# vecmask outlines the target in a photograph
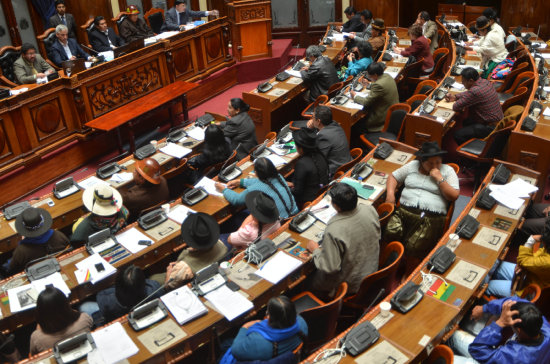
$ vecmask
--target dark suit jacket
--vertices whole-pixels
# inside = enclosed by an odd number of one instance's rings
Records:
[[[160,31],[170,31],[179,30],[179,25],[178,16],[179,16],[174,6],[165,14],[165,21]],[[198,17],[207,17],[206,12],[202,11],[194,11],[187,9],[183,14],[183,21],[181,24],[185,25],[187,22],[192,21],[193,18]]]
[[[343,25],[342,31],[345,32],[361,32],[365,29],[365,25],[361,21],[360,15],[356,14],[349,20],[345,23]]]
[[[302,80],[309,86],[310,94],[310,101],[314,101],[320,94],[326,94],[331,85],[339,81],[334,64],[326,57],[320,56],[310,65],[308,71],[301,71]]]
[[[67,25],[68,31],[68,36],[71,38],[75,38],[76,40],[76,25],[75,20],[72,14],[65,13],[66,27]],[[50,28],[51,27],[55,28],[58,24],[63,24],[60,17],[57,12],[49,19]]]
[[[153,32],[143,19],[138,18],[137,22],[135,23],[130,20],[127,16],[118,27],[120,36],[128,43],[138,39],[143,38],[154,36]]]
[[[112,43],[116,47],[126,44],[115,32],[112,28],[107,28],[108,38],[105,34],[94,27],[89,33],[88,37],[93,49],[99,52],[109,51],[112,50],[109,45],[108,37]]]
[[[257,142],[254,122],[250,117],[247,112],[241,112],[228,120],[219,124],[223,129],[225,137],[231,140],[231,148],[236,149],[240,142],[242,148],[237,149],[237,158],[240,159],[244,158],[251,149],[258,144]],[[245,153],[241,150],[246,150],[246,153]]]
[[[55,64],[60,68],[63,61],[70,60],[58,39],[52,45],[48,52],[48,58]],[[85,52],[79,45],[75,39],[68,38],[68,46],[71,51],[72,55],[78,58],[82,58],[86,59],[91,56]]]
[[[333,122],[321,129],[317,135],[317,146],[319,150],[325,157],[328,161],[329,165],[329,171],[331,176],[334,174],[338,167],[345,163],[349,162],[351,158],[348,141],[344,131],[340,125],[336,121],[331,121]]]

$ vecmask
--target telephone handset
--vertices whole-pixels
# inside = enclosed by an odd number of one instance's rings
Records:
[[[99,178],[104,179],[110,178],[113,175],[121,170],[120,166],[116,162],[112,162],[97,169],[96,173]]]
[[[434,92],[433,99],[438,101],[443,99],[447,94],[449,92],[445,89],[440,87]]]
[[[138,218],[138,223],[140,227],[144,230],[148,230],[162,223],[167,220],[167,216],[163,208],[158,208]]]
[[[411,281],[409,281],[394,295],[390,301],[394,309],[402,313],[406,313],[416,306],[424,296],[423,292],[420,289],[420,285],[416,284]]]
[[[235,162],[230,165],[226,167],[222,170],[219,172],[218,177],[221,181],[226,183],[232,180],[233,180],[242,174],[242,173],[241,169],[237,167],[237,162]]]
[[[257,87],[258,92],[262,93],[266,93],[267,92],[273,88],[273,86],[271,83],[267,82],[262,82],[264,83],[260,83]]]
[[[363,179],[367,178],[372,172],[373,170],[371,166],[368,163],[364,162],[358,162],[360,163],[356,164],[352,170],[351,174],[351,178],[358,179],[360,178]]]
[[[197,187],[199,188],[194,188],[189,190],[185,192],[181,199],[183,203],[189,206],[195,205],[197,203],[209,196],[208,192],[202,187]]]

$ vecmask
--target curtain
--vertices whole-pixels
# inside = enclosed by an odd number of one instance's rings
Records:
[[[55,14],[55,0],[32,0],[32,3],[40,16],[42,17],[44,24],[44,30],[48,29],[49,27],[49,18]]]

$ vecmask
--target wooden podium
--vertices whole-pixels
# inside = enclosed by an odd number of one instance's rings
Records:
[[[228,18],[232,27],[232,44],[233,56],[240,61],[268,57],[272,57],[271,18],[271,1],[244,0],[236,1],[236,0],[227,4],[227,8]]]

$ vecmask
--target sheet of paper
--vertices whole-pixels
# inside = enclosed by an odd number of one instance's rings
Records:
[[[188,215],[192,213],[195,213],[195,211],[183,205],[178,205],[171,209],[171,210],[167,215],[169,218],[175,221],[181,225]]]
[[[123,172],[119,173],[116,173],[111,176],[110,181],[113,181],[119,183],[125,182],[133,180],[133,173],[127,172]]]
[[[399,72],[384,72],[388,74],[393,78],[394,78],[394,79],[398,76]]]
[[[343,107],[352,109],[361,110],[363,109],[363,105],[361,104],[356,103],[352,100],[348,100],[343,106]]]
[[[465,88],[463,84],[456,82],[450,87],[460,90],[461,90]]]
[[[186,133],[191,137],[197,140],[202,141],[204,140],[205,136],[205,131],[203,128],[197,127],[192,127],[194,128],[186,129]]]
[[[279,156],[275,154],[270,154],[270,155],[266,157],[268,159],[272,161],[275,166],[276,167],[287,164],[286,163],[286,161],[282,158]]]
[[[134,227],[116,236],[119,243],[132,253],[134,254],[138,252],[147,247],[146,245],[140,245],[137,243],[141,240],[152,240]]]
[[[487,269],[478,266],[464,261],[460,260],[445,277],[446,279],[463,286],[469,289],[474,289],[487,271]]]
[[[500,190],[496,190],[491,192],[490,195],[492,197],[500,203],[505,206],[511,209],[518,209],[521,207],[524,202],[524,200],[515,196],[511,196],[508,194]]]
[[[83,283],[89,280],[93,284],[115,273],[116,269],[98,254],[96,253],[83,260],[75,264],[77,270],[75,271],[75,275],[79,284]],[[89,276],[89,279],[86,278]]]
[[[237,292],[231,291],[226,285],[222,285],[221,287],[205,295],[205,297],[215,308],[218,311],[226,317],[230,321],[253,308],[253,303],[244,297],[244,296]]]
[[[278,97],[283,95],[289,91],[290,90],[279,88],[273,88],[271,91],[267,92],[267,95],[272,96]]]
[[[185,285],[168,293],[161,297],[162,302],[163,302],[179,324],[182,325],[194,319],[207,313],[208,310],[198,297],[194,294],[188,286]]]
[[[106,364],[112,364],[132,356],[138,353],[138,348],[129,336],[122,326],[120,322],[116,322],[116,323],[95,331],[91,333],[96,345],[100,352],[103,359]]]
[[[211,195],[223,197],[223,193],[219,192],[215,187],[215,181],[207,177],[203,177],[195,186],[196,187],[202,187]]]
[[[520,178],[518,178],[504,185],[490,184],[489,187],[491,191],[499,191],[508,195],[520,198],[528,198],[531,193],[538,191],[538,187],[535,186],[524,180]]]
[[[303,80],[301,79],[301,75],[300,77],[292,77],[287,80],[286,83],[291,84],[297,85],[303,83]]]
[[[48,285],[52,285],[62,291],[67,297],[70,295],[71,291],[62,277],[60,272],[57,272],[38,280],[36,280],[31,283],[38,293],[42,292],[46,287]]]
[[[161,152],[174,157],[180,159],[189,154],[192,152],[192,149],[187,148],[174,143],[169,142],[165,147],[161,148],[160,149]]]
[[[314,216],[325,224],[328,224],[328,221],[338,212],[332,207],[329,196],[325,196],[319,203],[312,207],[311,211],[315,211]],[[326,209],[325,206],[329,206]]]
[[[300,79],[302,78],[301,73],[300,71],[296,71],[291,69],[289,69],[284,72],[286,72],[292,76]]]
[[[546,116],[550,116],[550,108],[548,107],[547,106],[544,110],[543,115]]]
[[[255,274],[261,277],[274,284],[277,283],[290,274],[296,269],[302,265],[302,261],[299,260],[281,251],[279,251],[276,255],[261,266],[261,267]]]
[[[506,242],[509,235],[507,233],[487,227],[483,226],[472,240],[473,243],[484,247],[493,250],[498,251],[502,245]]]
[[[34,287],[30,284],[17,287],[8,290],[8,295],[10,307],[10,311],[13,313],[23,311],[32,308],[36,307],[36,301],[38,297],[38,293]]]
[[[95,176],[91,176],[79,182],[78,183],[78,184],[81,188],[86,189],[93,187],[101,183],[106,184],[106,182],[102,180]]]
[[[241,260],[226,270],[229,279],[239,285],[243,289],[249,289],[261,280],[261,278],[255,274],[256,270],[257,269],[248,264],[245,260]]]

